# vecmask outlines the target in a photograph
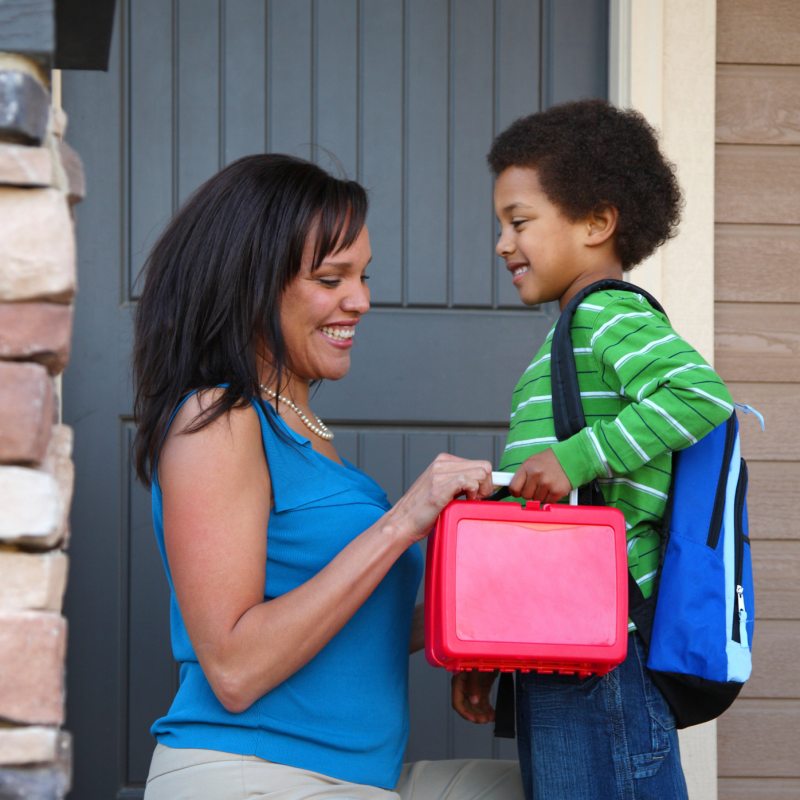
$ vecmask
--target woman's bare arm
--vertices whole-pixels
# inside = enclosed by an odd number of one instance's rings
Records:
[[[193,396],[180,411],[162,452],[158,468],[164,503],[164,524],[167,555],[179,606],[197,657],[218,699],[229,711],[241,712],[312,659],[357,611],[398,558],[413,543],[426,535],[439,511],[453,496],[465,491],[469,497],[491,492],[489,462],[468,461],[440,455],[394,508],[356,538],[312,579],[282,596],[266,602],[263,598],[270,499],[270,480],[263,449],[258,419],[252,407],[236,409],[196,433],[179,435],[198,412],[202,401]]]

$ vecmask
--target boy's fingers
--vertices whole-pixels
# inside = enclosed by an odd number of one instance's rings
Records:
[[[525,496],[524,491],[529,478],[523,466],[515,474],[508,488],[511,494],[516,497]]]
[[[484,686],[481,681],[481,675],[477,671],[461,672],[454,676],[451,682],[451,703],[455,711],[466,720],[478,724],[489,722],[494,719],[494,711],[489,702],[489,687]]]

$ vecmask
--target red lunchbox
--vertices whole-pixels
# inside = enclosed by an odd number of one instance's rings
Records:
[[[426,655],[430,664],[456,671],[474,668],[588,674],[605,674],[625,659],[627,648],[627,596],[628,574],[624,517],[619,510],[608,507],[526,504],[454,500],[444,509],[428,542],[425,603]]]

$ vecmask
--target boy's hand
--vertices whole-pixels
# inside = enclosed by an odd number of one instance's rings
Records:
[[[569,493],[572,488],[569,480],[556,456],[550,448],[530,457],[520,466],[510,484],[509,489],[511,495],[544,503],[557,501]]]
[[[477,670],[457,672],[451,679],[451,698],[452,706],[460,716],[471,722],[482,724],[494,721],[495,713],[490,701],[491,688],[498,672],[481,672]]]

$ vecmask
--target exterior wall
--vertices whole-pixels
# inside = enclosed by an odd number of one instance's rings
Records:
[[[681,745],[692,800],[781,800],[800,796],[800,753],[796,733],[800,724],[800,689],[796,664],[800,661],[800,536],[792,513],[800,475],[800,435],[790,416],[800,380],[800,287],[793,273],[800,242],[800,6],[793,0],[653,0],[647,3],[612,0],[612,98],[621,105],[636,107],[661,131],[664,149],[676,163],[687,200],[680,236],[634,273],[633,279],[663,298],[677,327],[713,361],[739,401],[751,403],[767,416],[767,430],[762,434],[751,417],[742,421],[744,448],[750,467],[750,513],[756,574],[758,626],[754,675],[731,710],[716,723],[682,732]]]
[[[800,797],[800,747],[796,733],[800,728],[800,532],[796,520],[796,500],[800,475],[800,427],[795,419],[800,388],[800,285],[795,274],[800,244],[800,6],[796,0],[718,0],[716,148],[716,364],[737,400],[755,405],[767,419],[763,434],[751,418],[743,420],[743,445],[750,467],[750,521],[756,580],[756,633],[753,676],[732,708],[719,722],[719,800],[774,800]]]
[[[631,274],[631,280],[652,292],[663,302],[676,329],[699,349],[709,361],[713,361],[714,325],[714,120],[713,116],[715,76],[714,46],[716,21],[715,0],[649,0],[645,4],[631,0],[612,0],[611,54],[611,99],[619,105],[638,109],[659,132],[662,149],[675,164],[686,202],[679,234]],[[717,800],[717,722],[712,722],[680,732],[683,765],[691,800]]]
[[[0,52],[0,797],[9,800],[24,798],[61,799],[69,788],[71,763],[70,736],[63,730],[66,621],[61,612],[67,573],[67,521],[73,486],[72,431],[57,421],[57,379],[68,361],[72,321],[72,299],[75,289],[75,251],[71,205],[83,194],[80,161],[62,140],[66,118],[50,104],[49,74],[35,60],[16,54]]]

